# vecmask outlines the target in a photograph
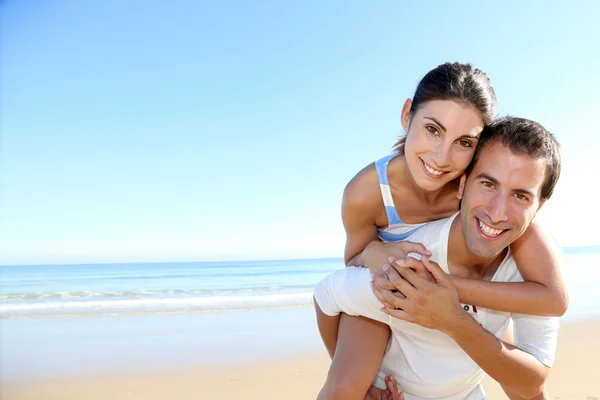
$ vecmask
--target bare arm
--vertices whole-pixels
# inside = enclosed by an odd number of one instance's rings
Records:
[[[454,325],[446,331],[469,356],[486,372],[509,392],[526,398],[530,398],[541,393],[545,382],[548,376],[550,368],[544,365],[530,354],[514,346],[500,340],[485,329],[459,307]]]
[[[513,333],[513,329],[514,327],[512,323],[507,330],[502,340],[506,343],[511,344],[509,345],[514,345],[515,341]],[[502,386],[502,388],[506,395],[510,400],[526,400],[525,398],[517,394],[506,387]],[[528,400],[550,400],[548,393],[545,386],[541,393]]]
[[[345,265],[350,266],[364,266],[363,254],[370,243],[373,243],[370,253],[387,260],[387,256],[382,256],[372,250],[380,243],[377,236],[376,214],[372,211],[377,207],[376,199],[381,198],[378,194],[379,188],[377,178],[372,166],[368,166],[361,171],[349,182],[344,191],[342,205],[342,219],[346,234],[346,243],[344,255]],[[315,302],[319,332],[330,356],[334,357],[338,340],[340,315],[332,316],[324,314]],[[356,317],[349,317],[355,322],[347,324],[347,328],[358,334],[364,329],[371,329],[371,325],[364,320]],[[379,324],[379,329],[382,334],[387,337],[390,329],[384,324]],[[382,261],[382,265],[387,261]]]
[[[378,190],[378,183],[371,175],[374,173],[367,167],[349,182],[344,191],[342,203],[342,220],[346,235],[346,241],[344,253],[344,261],[347,266],[364,266],[363,253],[365,249],[371,242],[378,241],[376,217],[377,201],[383,204],[374,188]]]
[[[384,322],[388,317],[380,310],[381,305],[374,296],[369,285],[370,279],[369,272],[361,268],[347,268],[335,272],[317,284],[314,293],[317,320],[322,338],[332,358],[332,362],[325,385],[318,399],[330,399],[341,398],[351,400],[363,400],[381,363],[389,336],[389,328]],[[340,316],[340,312],[348,313]]]
[[[377,232],[376,211],[384,208],[379,191],[379,185],[373,166],[368,166],[360,172],[349,182],[344,191],[342,206],[342,219],[346,234],[346,243],[344,257],[346,266],[360,266],[369,267],[372,272],[383,274],[381,267],[388,262],[390,256],[397,258],[404,258],[409,250],[423,254],[429,254],[422,245],[409,242],[391,243],[383,243],[378,240]],[[335,353],[338,334],[339,316],[330,316],[323,314],[316,304],[317,320],[320,333],[328,352],[332,358]],[[348,328],[357,333],[367,329],[375,329],[370,324],[361,319],[354,317],[349,318],[354,321],[347,324]],[[385,336],[389,335],[389,329],[386,325],[380,324],[379,329]],[[373,354],[369,349],[365,349],[363,355]],[[360,356],[360,352],[353,352]],[[374,347],[379,344],[373,343]],[[378,335],[373,335],[374,339]]]
[[[458,291],[460,299],[463,303],[473,304],[482,307],[507,312],[545,316],[562,316],[566,311],[569,301],[565,282],[561,272],[561,250],[558,245],[542,228],[538,222],[530,225],[526,232],[516,241],[512,244],[511,249],[516,262],[525,282],[502,283],[455,277],[451,278]]]
[[[447,334],[485,371],[494,379],[509,391],[526,398],[538,395],[542,390],[550,369],[531,354],[498,339],[484,328],[461,307],[456,290],[449,278],[438,265],[423,258],[422,262],[435,279],[435,283],[427,281],[408,268],[387,268],[388,279],[404,296],[400,297],[388,290],[377,290],[376,294],[379,300],[386,305],[386,313],[400,319],[415,323],[430,329],[437,329]],[[542,321],[542,317],[528,317],[515,320],[515,330],[517,331],[516,323],[520,324],[521,339],[524,345],[531,345],[532,338],[538,341],[540,335],[545,342],[541,345],[534,346],[540,357],[545,357],[547,363],[551,366],[552,350],[555,346],[556,326],[546,323],[548,317]],[[543,322],[536,324],[531,318],[538,318]],[[416,264],[422,261],[411,261]]]

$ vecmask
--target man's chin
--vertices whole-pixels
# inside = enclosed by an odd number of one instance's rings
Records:
[[[480,245],[469,247],[470,252],[477,257],[485,259],[490,259],[495,257],[499,255],[506,246],[486,246],[482,244],[478,244]]]

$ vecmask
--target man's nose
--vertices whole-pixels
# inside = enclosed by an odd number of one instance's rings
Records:
[[[489,202],[486,208],[486,213],[490,219],[491,224],[496,224],[504,222],[508,220],[507,205],[507,200],[505,196],[501,194],[499,194],[492,197]]]

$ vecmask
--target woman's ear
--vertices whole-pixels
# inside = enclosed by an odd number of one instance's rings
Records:
[[[411,113],[412,101],[411,99],[407,99],[404,104],[402,109],[401,118],[401,124],[405,132],[408,133],[408,129],[410,124]]]

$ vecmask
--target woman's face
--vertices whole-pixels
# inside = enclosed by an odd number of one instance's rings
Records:
[[[405,158],[410,172],[416,184],[425,191],[434,191],[439,189],[449,182],[460,176],[465,170],[473,157],[475,148],[484,125],[483,121],[477,109],[471,106],[466,106],[452,100],[442,100],[430,101],[422,105],[414,115],[410,115],[410,100],[407,100],[403,108],[402,123],[407,135],[405,147]]]

